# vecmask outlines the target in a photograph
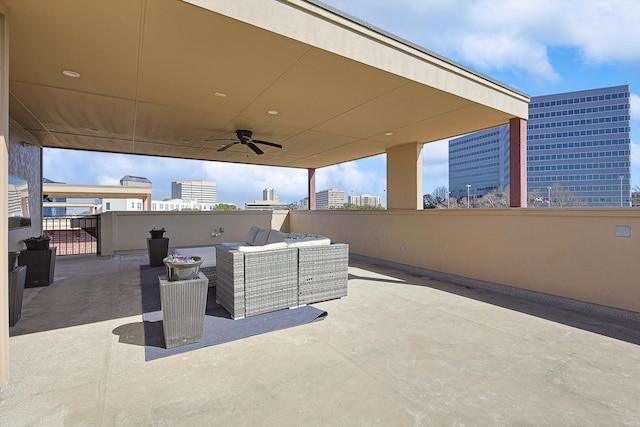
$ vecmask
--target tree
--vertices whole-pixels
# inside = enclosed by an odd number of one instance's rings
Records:
[[[583,201],[574,194],[563,187],[556,183],[555,185],[551,187],[551,199],[550,201],[551,207],[583,207],[587,206],[587,203]]]
[[[631,198],[632,206],[633,207],[640,207],[640,185],[635,185],[632,190]]]
[[[381,206],[363,205],[357,205],[349,203],[345,203],[345,204],[338,208],[333,208],[331,209],[340,210],[381,210],[385,209]]]
[[[474,202],[474,206],[482,208],[510,208],[510,196],[509,187],[502,187],[502,186],[482,196]]]
[[[427,194],[423,195],[423,209],[433,209],[439,207],[443,202],[447,203],[446,202],[448,196],[448,192],[447,187],[443,186],[436,188],[431,194]]]
[[[237,210],[236,206],[231,204],[226,204],[222,203],[217,205],[211,210],[220,211],[232,211]]]

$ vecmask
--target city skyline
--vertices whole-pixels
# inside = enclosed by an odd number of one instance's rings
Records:
[[[640,185],[640,99],[637,89],[640,85],[640,46],[634,41],[640,39],[640,3],[627,1],[583,2],[580,8],[569,2],[563,3],[547,1],[453,1],[441,4],[404,0],[394,2],[325,0],[327,4],[370,24],[452,60],[533,96],[629,84],[631,91],[631,187]],[[243,165],[225,163],[52,149],[44,149],[43,174],[51,180],[79,184],[116,185],[121,176],[128,174],[146,176],[153,184],[154,199],[170,198],[170,180],[212,180],[219,184],[218,202],[242,206],[246,201],[259,199],[265,187],[278,188],[279,200],[295,202],[307,196],[307,170]],[[386,207],[386,155],[368,158],[316,170],[316,189],[341,188],[348,194],[380,194]],[[427,194],[437,187],[448,186],[448,141],[425,144],[424,155],[423,193]]]

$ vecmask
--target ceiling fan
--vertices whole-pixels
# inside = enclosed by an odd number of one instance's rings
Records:
[[[216,151],[224,151],[233,146],[237,144],[241,144],[247,146],[257,154],[260,155],[264,153],[256,144],[261,144],[270,146],[282,149],[282,145],[266,141],[258,140],[254,140],[252,137],[252,131],[248,130],[236,130],[236,139],[217,139],[205,140],[210,141],[222,140],[227,141],[229,140],[233,142],[223,146]]]

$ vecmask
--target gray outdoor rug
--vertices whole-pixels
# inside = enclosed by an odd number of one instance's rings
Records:
[[[208,293],[202,342],[166,349],[164,339],[158,276],[166,276],[166,270],[164,266],[158,267],[152,267],[148,265],[141,265],[140,270],[145,346],[145,356],[147,361],[182,353],[205,347],[224,343],[256,335],[322,320],[327,316],[327,312],[310,306],[305,306],[293,309],[282,310],[237,320],[233,320],[223,307],[215,302],[215,288],[208,288]]]

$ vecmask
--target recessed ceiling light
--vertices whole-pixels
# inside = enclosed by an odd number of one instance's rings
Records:
[[[271,115],[277,115],[279,112],[277,110],[271,109],[272,110],[268,110],[267,113]]]
[[[387,132],[386,131],[385,136],[391,136],[395,134],[392,132]]]
[[[77,72],[70,70],[63,70],[62,73],[66,76],[74,78],[76,78],[80,77],[80,74]]]
[[[215,92],[214,95],[219,97],[223,98],[227,97],[227,94],[225,93],[219,92]]]

